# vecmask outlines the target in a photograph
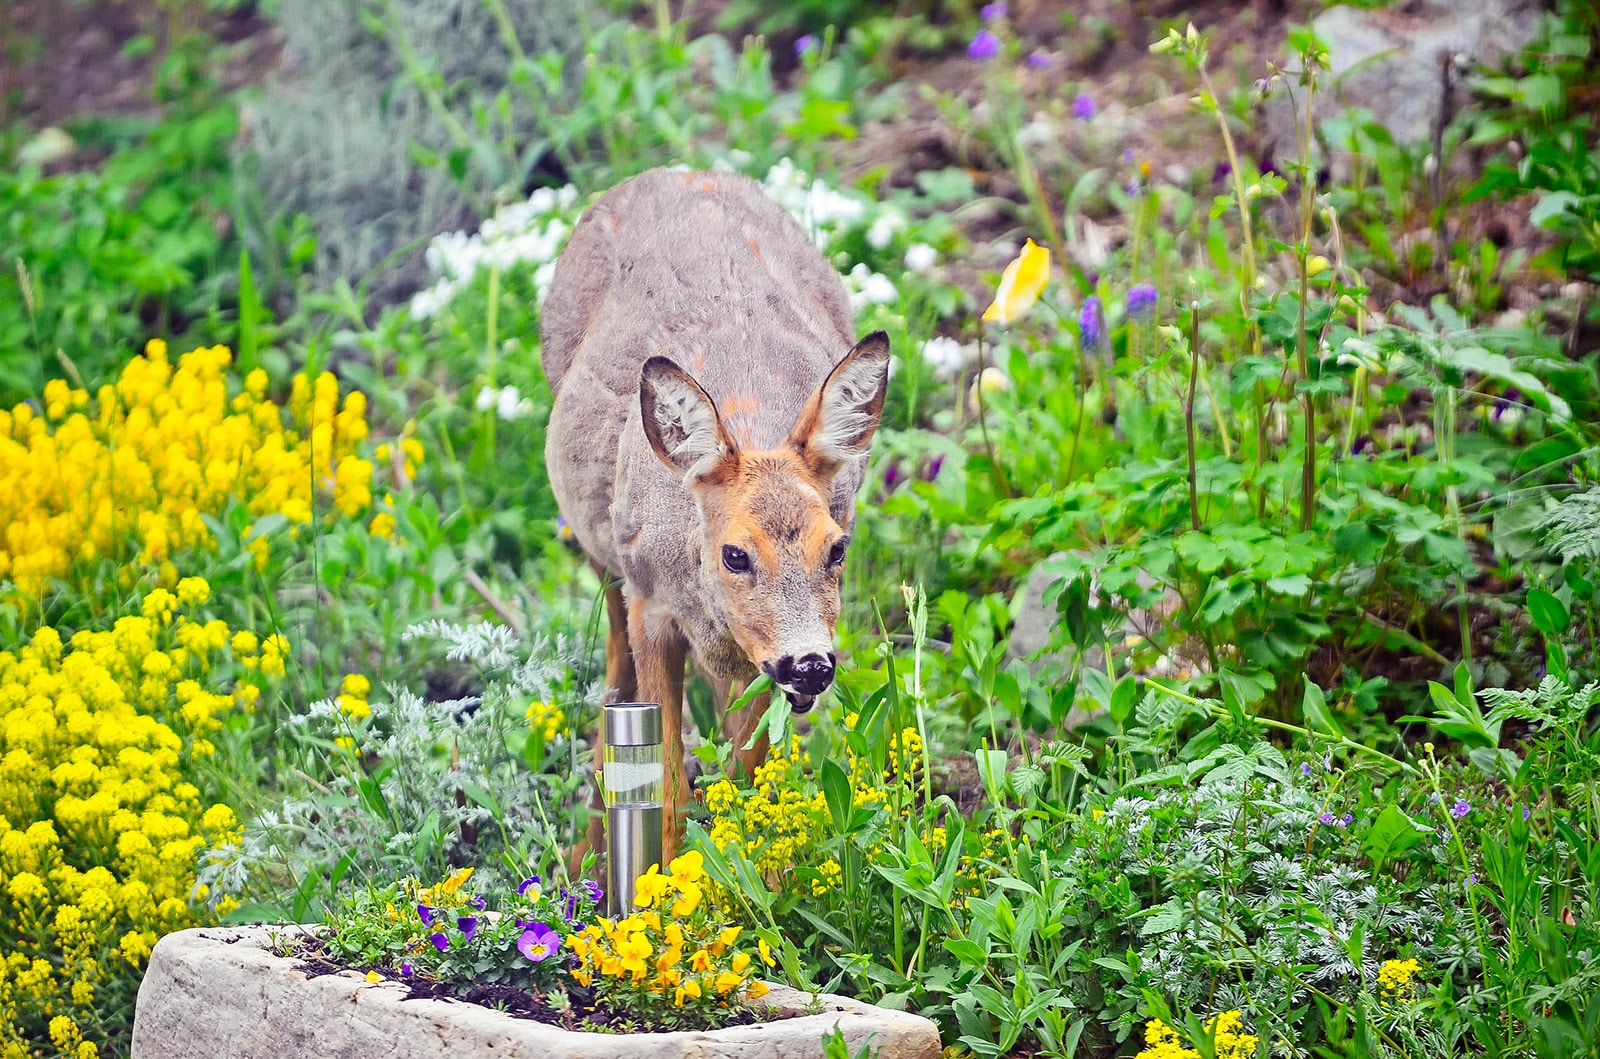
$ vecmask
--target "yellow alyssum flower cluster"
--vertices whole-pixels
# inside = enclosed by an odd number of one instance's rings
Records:
[[[836,857],[824,853],[833,828],[825,794],[818,787],[809,757],[796,734],[785,746],[771,747],[766,762],[756,768],[752,789],[742,791],[725,778],[706,788],[705,802],[713,818],[708,836],[720,851],[737,851],[749,859],[775,889],[822,898],[842,885],[844,873]],[[899,820],[907,819],[920,795],[918,783],[922,761],[922,740],[913,727],[889,734],[885,767],[881,772],[850,750],[846,755],[854,807],[880,810],[884,824],[894,818],[893,807],[899,806]],[[869,864],[883,854],[883,827],[861,834],[859,844]],[[934,855],[942,853],[948,841],[944,827],[932,827],[923,838]],[[844,717],[847,726],[854,726],[855,716]]]
[[[690,851],[670,861],[666,875],[655,865],[637,880],[635,904],[639,911],[619,920],[602,919],[567,939],[579,962],[570,973],[583,987],[593,985],[600,999],[627,1010],[650,1011],[669,998],[676,1007],[706,1014],[727,1007],[741,997],[753,1000],[766,994],[767,984],[755,977],[754,964],[758,957],[768,968],[775,962],[766,941],[758,939],[756,957],[736,946],[744,928],[729,924],[702,899],[709,884],[700,852]]]
[[[1259,1037],[1244,1032],[1243,1014],[1236,1009],[1219,1013],[1204,1023],[1204,1030],[1213,1043],[1215,1059],[1250,1059],[1257,1051]],[[1151,1019],[1146,1026],[1145,1037],[1146,1047],[1137,1054],[1136,1059],[1200,1059],[1199,1050],[1184,1047],[1182,1038],[1177,1031],[1160,1019]]]
[[[153,338],[142,357],[132,359],[115,384],[104,385],[94,397],[58,379],[46,384],[42,417],[28,403],[0,413],[0,583],[9,578],[23,597],[36,598],[53,579],[70,577],[74,567],[106,557],[117,563],[156,563],[179,551],[212,543],[204,516],[220,514],[235,498],[257,517],[277,512],[296,524],[310,521],[319,493],[334,511],[353,518],[372,504],[373,463],[356,452],[368,433],[365,395],[352,390],[342,400],[333,375],[296,376],[287,410],[266,398],[267,375],[257,368],[230,389],[230,352],[224,347],[199,348],[169,362],[166,343]],[[414,471],[421,445],[408,439],[406,463]],[[253,546],[259,562],[265,562],[267,542],[259,537]]]
[[[209,596],[209,586],[197,578],[146,595],[140,614],[122,617],[108,630],[78,630],[65,644],[56,628],[41,627],[19,651],[0,651],[0,1058],[12,1059],[43,1054],[93,1059],[104,1041],[125,1033],[142,967],[159,935],[195,924],[194,901],[214,896],[195,884],[195,864],[205,851],[238,841],[240,824],[231,807],[202,804],[200,789],[185,779],[186,765],[214,751],[206,735],[220,727],[223,712],[253,705],[260,691],[254,683],[225,689],[224,673],[236,635],[221,621],[203,621],[193,613]],[[256,670],[267,676],[282,674],[281,652],[257,654]],[[215,902],[223,912],[233,903],[225,895]]]
[[[803,774],[811,759],[802,751],[799,736],[791,736],[787,755],[782,747],[772,747],[765,763],[756,768],[754,790],[742,796],[731,783],[723,779],[706,790],[706,801],[713,814],[711,841],[723,850],[736,846],[764,873],[787,873],[812,861],[812,845],[822,834],[828,811],[825,797],[819,790],[804,791]]]
[[[526,709],[526,718],[530,731],[539,731],[547,743],[554,740],[564,729],[566,720],[564,711],[554,702],[540,700],[532,702]]]
[[[1377,982],[1380,1001],[1385,1003],[1394,1002],[1404,1002],[1415,998],[1418,985],[1418,977],[1422,969],[1421,964],[1415,959],[1396,960],[1390,959],[1381,964],[1377,977]]]

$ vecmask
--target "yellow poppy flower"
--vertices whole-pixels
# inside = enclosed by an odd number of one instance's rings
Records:
[[[1032,307],[1047,283],[1050,271],[1050,251],[1028,239],[1021,253],[1005,268],[994,299],[983,315],[983,321],[1008,325],[1021,319]]]

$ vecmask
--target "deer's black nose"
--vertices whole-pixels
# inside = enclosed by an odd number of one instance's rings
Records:
[[[780,684],[802,695],[816,696],[832,684],[835,672],[835,664],[831,655],[811,653],[796,659],[791,656],[782,657],[775,666],[774,679]]]

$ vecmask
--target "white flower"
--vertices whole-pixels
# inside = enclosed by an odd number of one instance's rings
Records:
[[[518,388],[512,384],[502,388],[484,386],[480,389],[475,400],[476,411],[483,412],[493,409],[499,418],[510,421],[532,414],[533,406],[531,399],[521,397]]]
[[[892,213],[886,212],[873,221],[866,234],[866,241],[872,248],[881,250],[887,247],[891,242],[896,231],[900,226],[897,218]]]
[[[961,369],[965,359],[961,344],[956,340],[946,336],[935,336],[923,344],[922,353],[924,359],[937,374],[948,376],[953,375]]]
[[[869,303],[882,304],[894,303],[900,297],[897,288],[889,278],[880,273],[875,272],[867,277],[862,289],[862,295]]]
[[[938,262],[938,252],[928,244],[918,242],[913,244],[907,248],[903,261],[905,267],[915,272],[923,272],[931,268]]]

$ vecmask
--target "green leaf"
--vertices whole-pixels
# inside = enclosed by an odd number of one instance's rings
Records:
[[[247,374],[258,366],[258,345],[262,306],[254,282],[248,251],[241,248],[240,260],[239,305],[238,366],[241,374]]]
[[[1547,637],[1554,638],[1566,632],[1570,624],[1570,615],[1565,605],[1551,592],[1542,588],[1534,588],[1528,592],[1527,603],[1530,616],[1538,630]]]
[[[1381,871],[1384,865],[1420,845],[1429,833],[1428,829],[1418,824],[1397,806],[1389,805],[1378,816],[1362,841],[1362,852],[1373,861],[1375,870]]]
[[[843,835],[849,833],[852,820],[853,793],[847,773],[830,757],[821,767],[819,779],[836,833]]]
[[[976,968],[982,968],[987,964],[988,954],[983,947],[967,938],[945,939],[943,945],[948,951],[964,964]]]
[[[1304,685],[1302,708],[1307,727],[1312,731],[1337,738],[1342,738],[1343,734],[1329,713],[1324,693],[1320,687],[1303,674],[1302,678]]]

